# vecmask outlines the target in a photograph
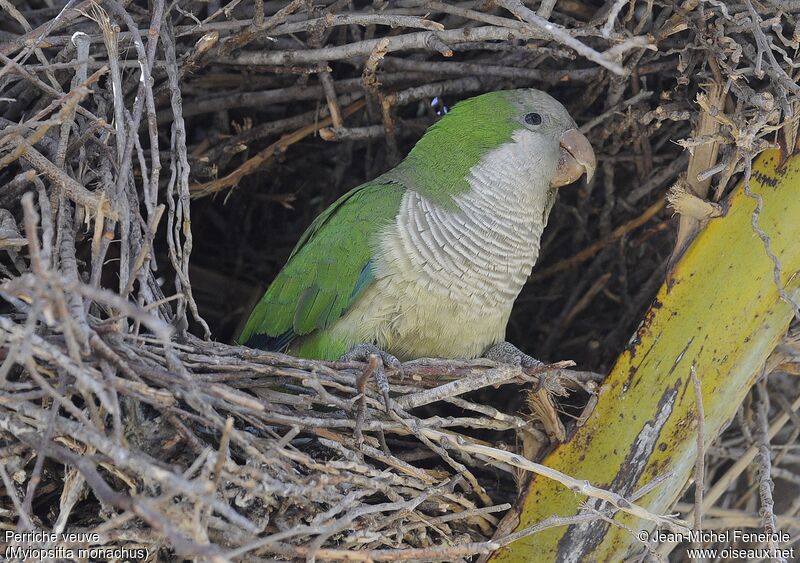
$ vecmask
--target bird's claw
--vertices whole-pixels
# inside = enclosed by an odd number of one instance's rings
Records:
[[[484,355],[485,358],[498,362],[520,366],[526,368],[532,368],[544,365],[542,362],[524,353],[509,342],[504,341],[492,346]]]
[[[484,355],[485,358],[501,363],[509,364],[526,368],[534,368],[544,366],[544,363],[524,353],[510,343],[505,341],[492,346]],[[552,373],[545,373],[540,375],[534,392],[538,391],[543,388],[548,389],[553,386],[563,389],[558,381]]]
[[[371,344],[360,344],[355,346],[348,352],[341,357],[340,361],[356,361],[367,362],[370,355],[375,354],[381,359],[385,368],[397,370],[401,370],[401,362],[394,356],[382,350],[375,345]]]
[[[372,344],[361,344],[355,346],[347,353],[342,356],[340,361],[351,361],[370,362],[370,356],[376,356],[380,361],[373,373],[379,390],[383,398],[387,413],[392,410],[389,392],[389,386],[388,379],[386,375],[386,369],[401,371],[401,362],[394,356],[384,351]]]

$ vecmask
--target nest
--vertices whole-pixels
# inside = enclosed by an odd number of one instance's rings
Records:
[[[73,540],[21,537],[8,545],[70,550],[50,556],[146,559],[197,557],[215,560],[270,558],[451,561],[471,558],[561,522],[557,519],[515,533],[499,525],[527,475],[538,473],[614,505],[619,498],[532,462],[565,437],[654,297],[674,254],[692,234],[692,223],[675,230],[666,202],[667,189],[674,209],[700,204],[708,217],[758,152],[796,134],[797,2],[755,2],[552,1],[438,2],[217,2],[0,0],[0,295],[3,299],[0,334],[0,526],[8,530],[75,532]],[[315,362],[226,344],[311,219],[345,190],[394,166],[424,130],[459,99],[494,89],[544,88],[567,106],[599,155],[599,174],[591,184],[563,192],[544,237],[535,275],[518,300],[507,336],[543,361],[575,360],[526,369],[483,362],[417,360],[388,375],[394,408],[387,411],[373,380],[374,364]],[[758,527],[755,498],[774,521],[770,475],[796,488],[796,455],[783,451],[770,462],[770,440],[795,443],[800,426],[785,395],[794,397],[791,375],[770,377],[707,456],[705,474],[733,484],[710,515],[722,522]],[[793,332],[770,365],[780,373],[796,371]],[[761,452],[759,477],[730,462],[754,448]],[[777,501],[786,525],[797,530],[798,503]],[[663,523],[662,515],[638,515]]]

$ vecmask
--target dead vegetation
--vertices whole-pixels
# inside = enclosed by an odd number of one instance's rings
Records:
[[[678,507],[682,520],[646,512],[634,502],[531,462],[579,423],[599,381],[625,344],[686,240],[721,210],[733,179],[747,172],[753,156],[770,145],[796,146],[800,2],[600,0],[460,2],[232,1],[0,0],[0,297],[0,526],[6,529],[96,532],[92,545],[145,547],[150,560],[189,557],[223,560],[269,558],[455,561],[486,553],[525,534],[627,511],[667,527],[701,522],[704,529],[779,528],[799,538],[797,334],[789,333],[764,370],[765,377],[707,456],[698,476],[706,491],[693,514],[693,489]],[[385,413],[367,365],[319,363],[224,344],[312,218],[343,191],[395,165],[428,125],[457,100],[484,91],[517,87],[544,88],[564,102],[592,142],[601,165],[593,184],[564,191],[549,224],[535,277],[520,297],[509,330],[510,340],[543,360],[573,359],[581,372],[564,363],[529,372],[480,362],[413,361],[391,380],[396,413]],[[517,484],[533,471],[606,503],[608,510],[548,519],[517,533],[495,527],[516,498]],[[664,197],[680,177],[668,201],[682,216],[674,220]],[[675,546],[664,544],[649,556],[667,555]],[[528,402],[520,390],[538,390]]]

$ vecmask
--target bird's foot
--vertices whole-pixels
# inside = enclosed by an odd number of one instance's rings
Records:
[[[509,342],[504,341],[494,345],[484,354],[485,358],[498,362],[515,365],[527,368],[539,367],[545,364],[542,362],[524,353]]]
[[[505,341],[492,346],[484,355],[485,358],[501,363],[509,364],[526,368],[535,368],[544,366],[544,363],[524,353],[510,343]],[[551,370],[540,374],[534,392],[545,389],[558,395],[565,394],[564,389],[558,379],[556,373]]]
[[[355,346],[347,353],[342,356],[340,361],[351,361],[370,362],[371,357],[375,355],[378,361],[371,373],[375,378],[379,390],[383,398],[387,413],[391,411],[391,403],[389,393],[389,385],[386,373],[386,369],[401,370],[401,362],[395,357],[372,344],[360,344]]]

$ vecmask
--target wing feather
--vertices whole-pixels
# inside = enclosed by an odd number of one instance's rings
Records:
[[[333,325],[374,281],[373,271],[375,239],[396,218],[404,188],[394,183],[367,183],[346,193],[316,218],[302,236],[292,252],[287,263],[277,276],[251,314],[238,340],[245,345],[281,351],[287,348],[294,339],[325,329]]]

